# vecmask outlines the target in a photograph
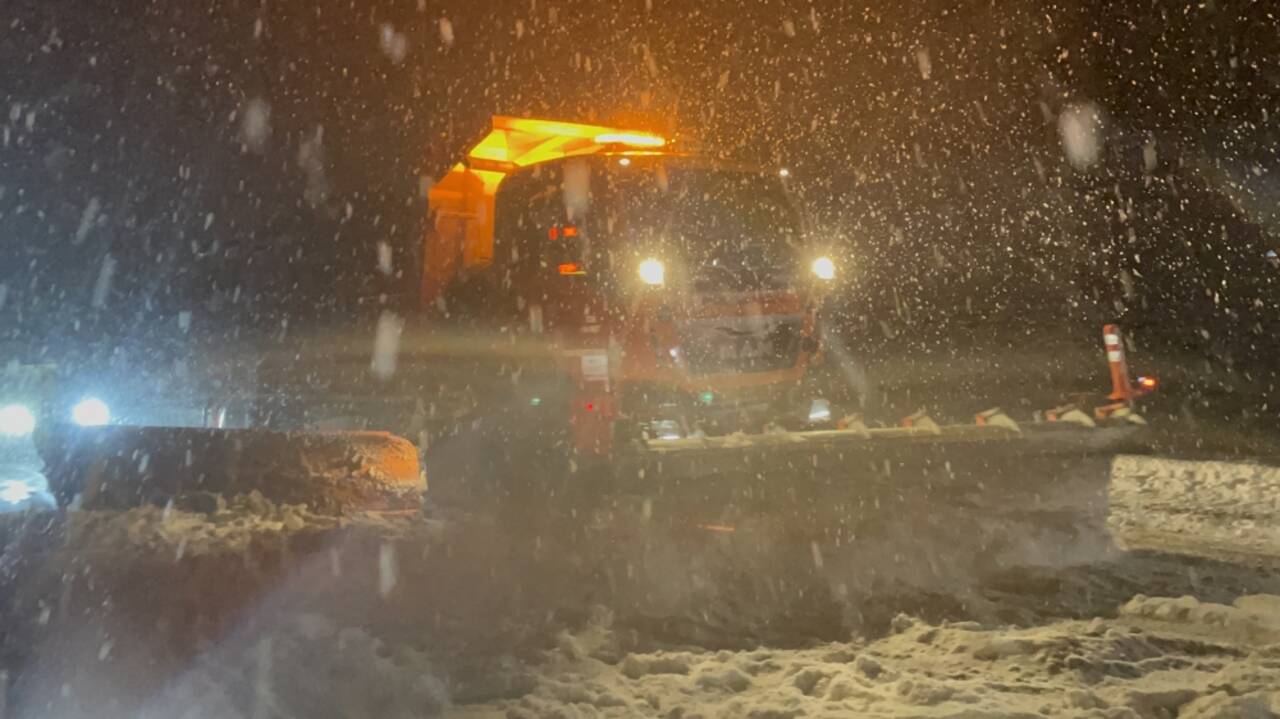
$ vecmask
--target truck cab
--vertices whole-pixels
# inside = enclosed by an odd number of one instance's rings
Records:
[[[712,160],[668,147],[665,139],[638,131],[589,127],[578,146],[562,141],[563,156],[547,156],[558,135],[538,140],[512,139],[512,118],[495,118],[493,131],[471,154],[487,155],[473,165],[459,165],[437,185],[436,220],[424,256],[449,266],[424,268],[424,297],[456,314],[499,321],[519,332],[544,336],[563,353],[580,390],[575,401],[575,426],[607,425],[619,418],[665,437],[703,431],[756,430],[780,411],[820,351],[817,324],[819,303],[836,270],[834,261],[806,240],[796,205],[786,189],[783,173]],[[536,162],[514,153],[507,165],[496,165],[488,148],[530,147]],[[456,189],[476,193],[467,212],[458,212],[457,195],[444,194]],[[562,123],[536,129],[570,132],[579,126]],[[603,439],[579,439],[579,448],[608,444]],[[502,144],[491,138],[506,133]]]

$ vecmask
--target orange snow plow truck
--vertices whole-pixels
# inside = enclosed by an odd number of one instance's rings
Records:
[[[821,355],[816,313],[839,268],[830,255],[804,241],[799,215],[778,172],[717,164],[674,148],[662,136],[637,130],[496,116],[491,131],[429,191],[435,223],[425,242],[422,290],[423,302],[462,315],[509,321],[517,334],[541,338],[563,358],[563,369],[574,386],[567,395],[575,451],[584,456],[608,456],[620,441],[656,441],[735,432],[759,433],[769,424],[808,418],[811,407],[797,395],[807,370]]]
[[[431,219],[423,242],[419,316],[382,315],[375,327],[330,329],[260,353],[253,370],[252,392],[228,395],[209,413],[211,428],[187,430],[84,428],[45,446],[56,492],[67,501],[114,476],[115,497],[139,464],[170,467],[162,491],[124,493],[147,502],[201,488],[254,486],[273,497],[272,474],[290,477],[283,499],[298,501],[310,471],[331,505],[411,506],[424,490],[415,464],[404,461],[408,437],[426,464],[427,497],[442,501],[491,496],[569,496],[583,488],[657,495],[682,484],[697,496],[664,495],[704,520],[726,508],[789,502],[807,514],[837,506],[825,491],[801,492],[802,486],[871,486],[882,481],[954,482],[963,475],[989,481],[1010,468],[1025,474],[1035,462],[1047,463],[1041,476],[1056,476],[1084,458],[1106,459],[1142,430],[1116,327],[1105,332],[1114,388],[1098,406],[1061,406],[1016,419],[992,407],[976,407],[965,421],[948,425],[919,412],[908,417],[864,419],[843,370],[823,351],[823,301],[840,287],[845,272],[837,248],[824,246],[807,234],[785,170],[737,165],[701,155],[650,131],[497,115],[491,127],[429,191]],[[351,439],[351,476],[377,492],[342,491],[343,437]],[[242,452],[259,445],[270,450],[272,462],[246,462]],[[307,460],[323,446],[323,463]]]

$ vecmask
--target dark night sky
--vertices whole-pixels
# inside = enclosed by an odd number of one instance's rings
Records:
[[[1275,290],[1257,258],[1275,243],[1280,44],[1270,2],[1065,2],[648,2],[395,0],[290,2],[161,0],[118,5],[12,0],[0,12],[0,131],[0,338],[107,336],[146,344],[154,327],[175,328],[179,311],[207,334],[316,319],[386,293],[392,305],[414,286],[412,257],[426,219],[421,183],[447,165],[494,112],[644,123],[744,159],[782,162],[792,167],[824,231],[843,239],[860,270],[858,313],[888,313],[906,302],[943,325],[909,335],[925,343],[946,337],[945,321],[960,311],[1001,322],[1046,318],[1087,322],[1117,314],[1136,320],[1215,324],[1242,336],[1251,330],[1259,297],[1274,318]],[[1100,111],[1106,143],[1097,164],[1073,170],[1060,144],[1060,115],[1072,105]],[[376,271],[378,243],[394,247],[400,276],[384,277]]]

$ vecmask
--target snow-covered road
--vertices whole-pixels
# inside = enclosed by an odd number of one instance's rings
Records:
[[[447,716],[471,719],[547,719],[554,717],[754,717],[761,719],[800,717],[1269,717],[1280,709],[1280,596],[1244,596],[1230,606],[1185,599],[1134,597],[1112,617],[1058,622],[1031,628],[985,627],[971,621],[933,625],[900,615],[891,635],[869,642],[833,643],[802,650],[676,651],[627,655],[618,660],[607,628],[594,627],[578,636],[565,635],[535,672],[535,689],[521,698],[453,709]]]
[[[447,715],[461,719],[581,717],[890,717],[1280,717],[1280,597],[1273,594],[1232,595],[1232,586],[1259,580],[1234,573],[1229,564],[1178,558],[1178,553],[1280,567],[1280,469],[1257,465],[1120,456],[1113,465],[1107,524],[1120,550],[1098,565],[1013,572],[1007,576],[1006,596],[1034,594],[1047,580],[1062,594],[1148,585],[1157,591],[1173,583],[1214,596],[1225,603],[1138,594],[1095,618],[1052,621],[1029,627],[970,621],[930,623],[901,613],[887,636],[792,650],[709,651],[696,648],[645,653],[620,653],[607,615],[578,634],[565,633],[532,672],[534,690],[519,698],[453,708]],[[1068,599],[1058,608],[1066,614],[1077,607]],[[986,587],[986,600],[996,600],[998,592]]]
[[[1280,708],[1280,547],[1274,527],[1280,470],[1253,465],[1122,457],[1114,462],[1107,492],[1085,481],[1040,488],[1020,498],[929,506],[927,496],[902,495],[870,516],[878,519],[846,540],[761,553],[778,535],[769,531],[670,537],[611,531],[572,539],[513,531],[499,520],[468,515],[324,517],[252,496],[227,501],[210,495],[188,506],[11,517],[4,524],[3,652],[10,716],[409,717],[930,717],[1026,716],[1155,717],[1273,716]]]

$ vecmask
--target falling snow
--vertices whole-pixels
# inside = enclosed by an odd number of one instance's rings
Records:
[[[371,369],[374,375],[383,379],[389,378],[396,373],[400,340],[404,325],[403,319],[391,312],[384,312],[379,318],[373,343],[372,362]]]
[[[921,77],[925,80],[929,80],[932,73],[932,63],[928,49],[921,48],[916,50],[915,56]]]
[[[271,133],[271,109],[269,103],[260,98],[254,98],[246,102],[240,112],[240,139],[248,149],[254,152],[261,152],[265,149]]]
[[[111,289],[117,266],[117,260],[110,255],[106,255],[102,260],[96,280],[93,286],[91,304],[94,308],[101,308],[105,306]]]
[[[1280,46],[1272,3],[1118,3],[1036,0],[978,3],[552,3],[197,3],[156,0],[137,13],[106,4],[13,0],[0,59],[11,75],[0,112],[0,451],[6,599],[0,603],[0,716],[110,715],[111,689],[156,678],[147,715],[433,716],[453,702],[498,716],[763,716],[982,713],[1015,715],[1264,716],[1280,712],[1266,645],[1280,640],[1272,614],[1280,588],[1254,566],[1275,563],[1275,476],[1269,465],[1202,460],[1279,457],[1274,430],[1280,399],[1280,129]],[[83,502],[126,490],[129,474],[204,487],[214,469],[194,439],[175,477],[158,477],[156,454],[126,451],[56,498],[73,509],[38,513],[65,438],[125,434],[133,424],[249,430],[392,432],[413,444],[385,464],[428,484],[421,505],[320,516],[313,508],[193,491],[147,507],[85,511]],[[1096,438],[1146,422],[1153,456],[1115,461],[1127,478],[1087,492],[1028,463],[1017,487],[956,489],[963,458],[951,455],[918,478],[900,457],[785,456],[809,437],[916,437],[982,421],[1025,439],[1051,414]],[[671,481],[673,465],[634,469],[623,459],[670,446],[758,452],[736,485]],[[497,115],[654,132],[666,144],[601,154],[595,126],[476,145]],[[1117,410],[1100,329],[1120,324],[1133,381],[1156,390]],[[795,373],[759,407],[714,384],[779,366]],[[890,485],[872,500],[810,500],[800,514],[779,509],[809,490]],[[111,427],[64,429],[73,403],[90,395],[111,406]],[[17,561],[16,537],[65,562]],[[138,648],[168,630],[179,633],[160,659]],[[121,626],[131,581],[152,591]],[[1035,512],[1010,511],[1019,487],[1035,489]],[[520,153],[588,155],[521,166]],[[960,491],[964,512],[920,489]],[[587,447],[603,441],[616,461],[603,468]],[[346,455],[317,462],[348,480]],[[574,502],[626,486],[598,507]],[[245,602],[218,619],[210,613],[221,600]],[[831,465],[841,482],[807,482]]]
[[[380,28],[379,43],[381,50],[393,63],[398,64],[403,63],[408,52],[408,39],[401,33],[396,31],[392,25],[384,23]]]
[[[101,209],[101,202],[97,197],[93,197],[87,204],[82,212],[79,225],[76,231],[75,238],[76,243],[83,242],[96,223]]]
[[[1100,108],[1091,103],[1084,103],[1068,106],[1059,117],[1059,128],[1063,149],[1069,162],[1077,169],[1083,170],[1088,169],[1097,163],[1100,158],[1104,143],[1103,124]]]

